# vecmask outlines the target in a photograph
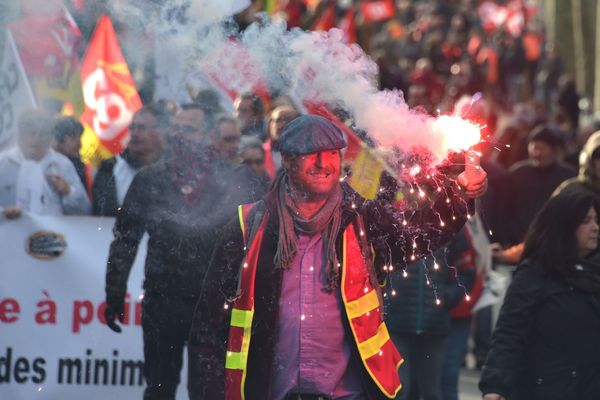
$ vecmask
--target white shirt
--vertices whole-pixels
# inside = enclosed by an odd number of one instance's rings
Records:
[[[91,213],[91,203],[72,163],[67,157],[50,149],[40,161],[26,160],[19,148],[15,147],[0,154],[0,207],[17,206],[25,211],[41,215],[86,215]],[[47,178],[48,173],[58,173],[67,181],[70,187],[70,193],[65,196],[61,195],[53,189]]]
[[[134,168],[129,165],[122,157],[117,155],[116,160],[115,166],[113,170],[113,175],[115,180],[116,194],[118,205],[121,206],[123,202],[128,189],[131,184],[133,179],[139,170],[139,168]]]

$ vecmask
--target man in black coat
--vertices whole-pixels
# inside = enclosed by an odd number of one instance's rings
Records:
[[[183,349],[188,336],[193,310],[198,298],[200,287],[214,243],[217,231],[235,211],[235,206],[241,202],[251,201],[263,193],[255,193],[254,175],[244,166],[230,166],[215,156],[214,150],[208,146],[210,133],[213,128],[209,116],[197,106],[183,107],[173,119],[173,125],[168,138],[168,147],[162,159],[148,167],[142,168],[133,180],[117,216],[113,230],[114,239],[110,247],[106,276],[106,319],[108,327],[117,332],[122,331],[115,319],[122,320],[128,277],[140,242],[145,232],[149,236],[145,267],[142,325],[144,337],[145,378],[147,385],[143,399],[174,399],[182,365]]]
[[[563,181],[576,175],[576,171],[559,159],[563,144],[560,132],[549,126],[539,125],[528,135],[528,148],[529,158],[513,165],[510,169],[506,181],[506,190],[503,195],[503,203],[504,207],[502,216],[506,222],[506,233],[505,238],[510,245],[521,243],[530,224],[534,217],[555,190]]]
[[[376,399],[394,396],[400,388],[395,382],[389,392],[380,384],[387,379],[398,379],[396,359],[382,365],[382,369],[370,369],[364,349],[373,357],[388,357],[397,353],[381,320],[382,303],[379,284],[391,262],[405,263],[421,256],[447,241],[464,223],[471,197],[477,197],[485,191],[486,178],[483,173],[467,185],[466,196],[460,195],[458,184],[448,183],[449,201],[444,195],[431,199],[431,208],[402,212],[392,206],[398,189],[393,180],[384,184],[384,189],[376,201],[366,201],[345,183],[340,183],[341,158],[340,151],[346,144],[340,129],[324,118],[304,115],[297,118],[286,126],[279,143],[283,158],[284,172],[278,176],[271,192],[250,210],[246,217],[242,208],[242,230],[238,217],[225,226],[215,248],[196,309],[189,341],[189,393],[192,400],[206,399],[239,398],[241,391],[247,399],[332,398],[347,396]],[[243,311],[239,303],[252,293],[252,310]],[[242,324],[249,337],[241,338],[243,351],[229,349],[237,346]],[[363,335],[370,324],[380,324],[376,336]],[[348,293],[358,285],[358,300],[348,301]],[[255,271],[251,290],[245,279],[249,270]],[[346,277],[358,270],[361,277],[356,282]],[[235,316],[251,315],[249,325]],[[256,258],[245,258],[245,253],[258,251]],[[254,245],[255,237],[261,237],[259,245]],[[243,372],[241,383],[234,379]],[[446,222],[440,226],[440,215]],[[349,317],[348,308],[355,310]]]
[[[92,214],[99,216],[116,216],[117,210],[122,204],[132,179],[142,167],[150,165],[160,158],[166,145],[165,135],[169,127],[170,119],[174,111],[159,103],[145,106],[136,112],[129,127],[129,141],[123,153],[112,158],[102,161],[95,176],[92,188]]]

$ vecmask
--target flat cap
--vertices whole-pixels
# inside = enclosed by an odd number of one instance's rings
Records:
[[[301,155],[325,151],[338,150],[346,147],[346,140],[341,129],[329,120],[323,117],[315,115],[301,115],[286,125],[278,141],[277,148],[282,154]]]
[[[534,141],[541,141],[546,143],[553,147],[564,147],[564,141],[562,132],[555,128],[545,125],[539,125],[532,130],[528,136],[527,143]]]

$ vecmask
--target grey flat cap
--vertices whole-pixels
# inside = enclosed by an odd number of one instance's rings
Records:
[[[324,151],[339,150],[346,147],[346,140],[341,129],[329,120],[323,117],[315,115],[301,115],[287,124],[278,141],[278,149],[282,154],[301,155]]]

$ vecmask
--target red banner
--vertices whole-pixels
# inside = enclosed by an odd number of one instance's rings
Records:
[[[128,127],[134,114],[142,105],[133,80],[120,48],[116,34],[109,18],[103,14],[99,20],[82,65],[81,76],[82,80],[85,110],[81,118],[83,123],[92,128],[102,145],[114,154],[119,153],[124,149],[128,135]]]
[[[317,19],[313,25],[312,30],[317,31],[327,31],[334,27],[335,27],[336,18],[335,17],[335,3],[331,3],[333,4],[328,5],[326,9],[322,12],[321,16]]]
[[[82,36],[76,24],[66,9],[62,6],[55,6],[47,10],[34,13],[30,8],[24,7],[21,19],[11,23],[8,26],[12,33],[20,55],[21,60],[27,73],[31,77],[57,78],[64,75],[66,69],[70,69],[77,65],[78,56],[77,52],[81,44]]]

